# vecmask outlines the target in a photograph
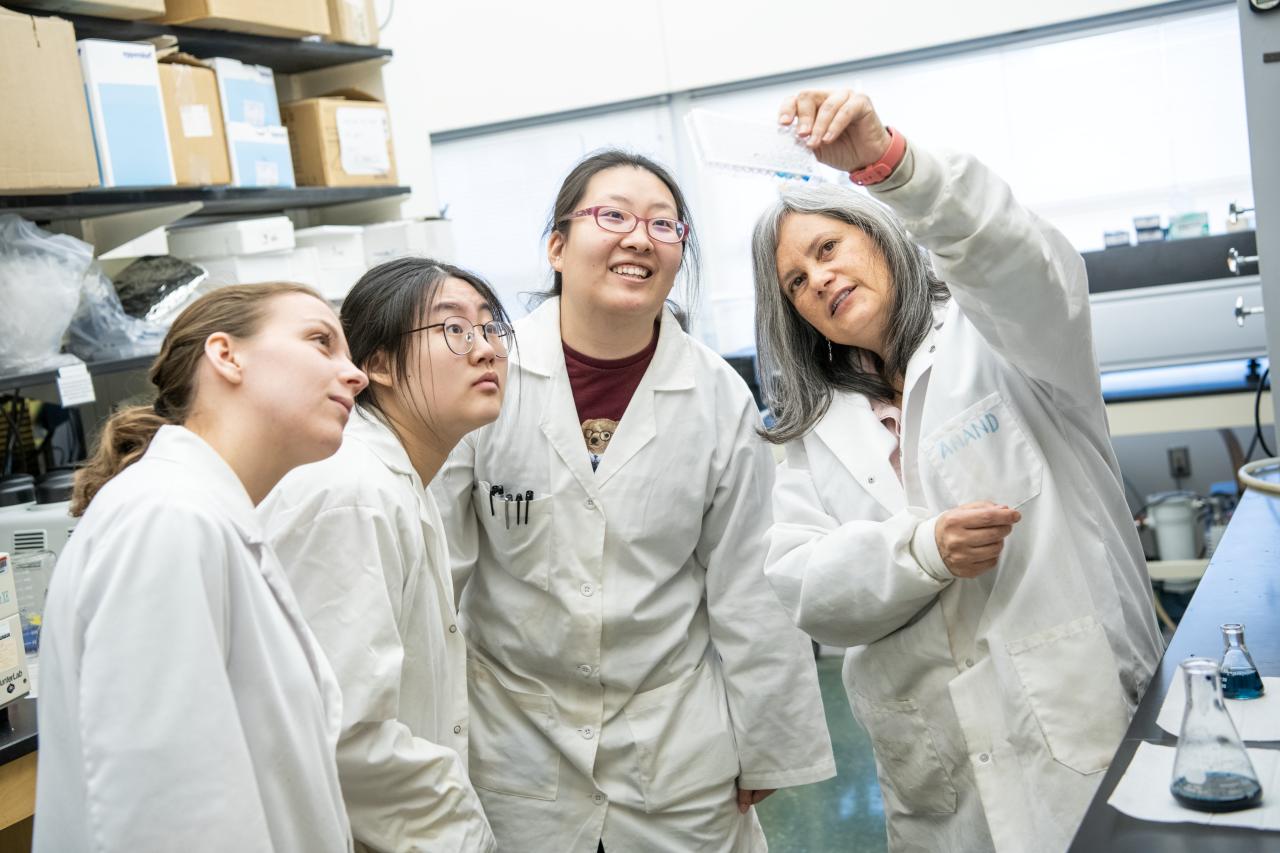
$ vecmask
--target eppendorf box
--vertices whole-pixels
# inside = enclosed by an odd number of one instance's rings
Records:
[[[0,708],[26,695],[30,689],[16,587],[12,563],[7,553],[0,553]]]

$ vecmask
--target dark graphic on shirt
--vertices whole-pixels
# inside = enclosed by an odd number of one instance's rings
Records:
[[[606,418],[592,418],[582,422],[583,436],[590,454],[593,470],[597,469],[601,455],[605,452],[618,425],[618,421]]]

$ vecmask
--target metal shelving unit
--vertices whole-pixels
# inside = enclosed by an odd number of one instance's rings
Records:
[[[14,213],[36,222],[87,220],[123,223],[116,231],[135,235],[186,216],[219,216],[254,214],[385,200],[408,195],[410,187],[346,187],[248,188],[225,186],[198,187],[130,187],[25,195],[0,195],[0,213]],[[389,61],[393,53],[388,49],[322,41],[318,38],[281,38],[210,29],[80,15],[6,4],[7,10],[39,17],[55,16],[72,22],[77,39],[96,38],[123,41],[145,41],[161,36],[174,36],[181,50],[199,58],[226,57],[269,67],[277,74],[289,75],[364,63]],[[0,375],[0,394],[54,384],[58,377],[57,369],[17,375]],[[86,365],[92,377],[147,368],[155,354],[91,363]]]
[[[388,198],[410,193],[409,187],[340,187],[248,188],[225,186],[202,187],[131,187],[96,189],[62,194],[22,195],[0,195],[0,212],[16,213],[35,222],[59,219],[86,219],[175,204],[197,202],[201,204],[200,215],[245,214],[334,205]]]
[[[78,39],[91,38],[125,41],[142,41],[166,35],[175,37],[183,51],[199,58],[226,57],[269,67],[278,73],[291,74],[375,59],[390,59],[390,49],[326,42],[315,38],[297,39],[261,36],[218,30],[78,15],[5,4],[6,8],[22,14],[59,17],[72,22]]]

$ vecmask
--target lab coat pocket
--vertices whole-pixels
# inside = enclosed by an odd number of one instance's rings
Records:
[[[1017,411],[1006,402],[999,392],[994,392],[946,421],[922,439],[920,448],[958,505],[981,501],[991,501],[1015,508],[1040,494],[1043,475],[1043,456],[1029,436]]]
[[[1106,769],[1125,732],[1130,716],[1115,658],[1102,627],[1094,616],[1089,615],[1007,644],[1006,648],[1052,758],[1083,775]]]
[[[549,586],[552,526],[553,496],[548,495],[528,501],[507,501],[495,496],[490,498],[491,483],[481,481],[476,483],[473,499],[485,536],[497,562],[504,570],[523,581],[546,591]]]
[[[870,736],[879,767],[881,782],[907,815],[954,814],[957,806],[957,792],[950,774],[943,763],[934,737],[913,699],[884,700],[871,698],[850,691],[858,719]]]
[[[634,738],[646,813],[659,812],[697,792],[720,786],[739,776],[739,764],[736,743],[729,718],[726,699],[713,667],[704,662],[692,673],[676,681],[634,696],[625,707],[624,714]]]
[[[554,707],[551,696],[511,690],[501,683],[491,668],[471,658],[468,662],[468,680],[470,707],[469,769],[472,783],[477,787],[504,794],[544,800],[556,800],[558,791],[559,751],[546,734],[553,727]]]

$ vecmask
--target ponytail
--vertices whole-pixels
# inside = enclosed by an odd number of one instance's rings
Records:
[[[113,414],[104,426],[92,456],[76,474],[71,506],[72,516],[80,516],[105,483],[142,457],[160,427],[171,424],[180,425],[186,421],[194,401],[196,371],[204,355],[205,343],[211,335],[221,332],[240,339],[250,338],[258,331],[266,315],[266,304],[276,296],[297,293],[323,300],[314,290],[304,285],[286,282],[225,286],[202,296],[185,309],[174,321],[148,374],[149,381],[157,390],[154,405],[128,407]]]
[[[158,414],[151,405],[139,405],[125,408],[113,413],[105,423],[93,455],[76,474],[73,488],[70,511],[71,515],[78,517],[83,514],[94,497],[106,482],[139,459],[145,452],[154,436],[161,427],[172,422]]]

